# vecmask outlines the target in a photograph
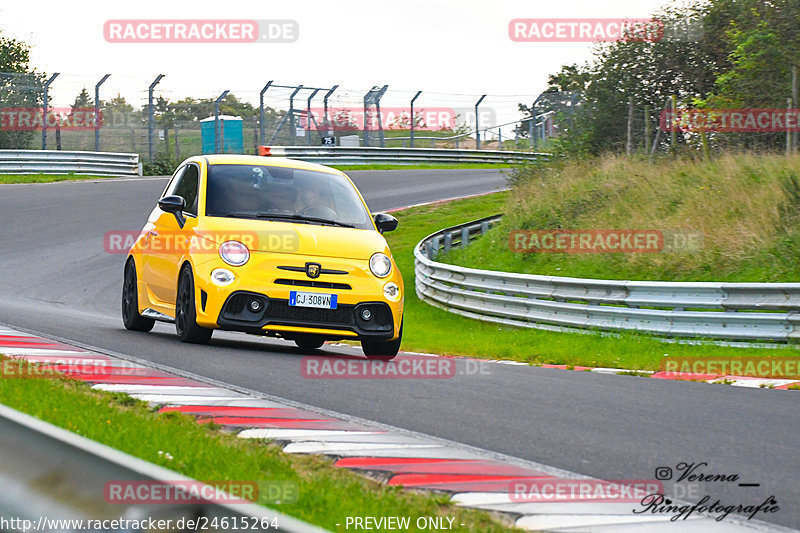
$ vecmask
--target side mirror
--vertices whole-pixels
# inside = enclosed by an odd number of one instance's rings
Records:
[[[380,213],[374,216],[374,220],[379,232],[381,233],[394,231],[398,225],[398,220],[394,217],[390,215],[384,213]]]
[[[186,220],[182,213],[185,208],[185,200],[182,196],[172,195],[170,196],[165,196],[158,201],[158,207],[163,211],[170,213],[174,215],[180,227],[183,228],[185,224]]]

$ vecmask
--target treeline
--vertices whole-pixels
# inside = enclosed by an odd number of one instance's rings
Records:
[[[677,97],[677,108],[711,109],[734,108],[786,108],[793,91],[793,73],[800,64],[800,3],[796,0],[692,0],[681,7],[669,7],[652,16],[664,23],[665,28],[684,28],[688,31],[668,31],[664,38],[651,42],[632,41],[596,44],[593,61],[584,65],[567,65],[549,77],[547,93],[572,92],[577,95],[578,104],[567,110],[559,110],[556,150],[570,154],[597,154],[610,151],[624,151],[629,141],[630,116],[636,110],[636,147],[651,147],[657,131],[659,114],[673,95]],[[776,150],[785,146],[786,133],[715,133],[702,140],[716,147]],[[699,135],[679,134],[677,143],[700,149]],[[520,111],[530,113],[531,106],[520,104]],[[796,83],[793,107],[798,108]],[[661,133],[662,144],[670,135]],[[641,118],[643,109],[650,121]],[[651,132],[652,137],[644,139],[645,132]]]

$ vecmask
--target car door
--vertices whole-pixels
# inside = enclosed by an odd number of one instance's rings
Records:
[[[182,213],[186,221],[182,229],[174,215],[156,208],[152,220],[153,228],[149,234],[148,244],[149,260],[145,273],[147,283],[156,302],[165,308],[173,309],[176,297],[179,270],[183,260],[189,249],[190,240],[196,227],[199,186],[199,166],[194,163],[188,163],[176,174],[163,196],[175,195],[184,198],[186,207]]]

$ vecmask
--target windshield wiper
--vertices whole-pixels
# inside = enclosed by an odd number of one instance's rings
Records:
[[[259,218],[267,219],[290,220],[313,222],[334,225],[342,227],[354,228],[354,225],[341,222],[329,219],[305,216],[296,214],[289,215],[287,214],[259,213],[255,216]]]

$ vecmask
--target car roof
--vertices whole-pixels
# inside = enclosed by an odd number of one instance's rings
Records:
[[[248,155],[234,154],[211,154],[209,155],[199,156],[191,159],[205,159],[209,165],[228,164],[259,165],[317,171],[341,175],[343,173],[336,169],[322,165],[289,158]]]

